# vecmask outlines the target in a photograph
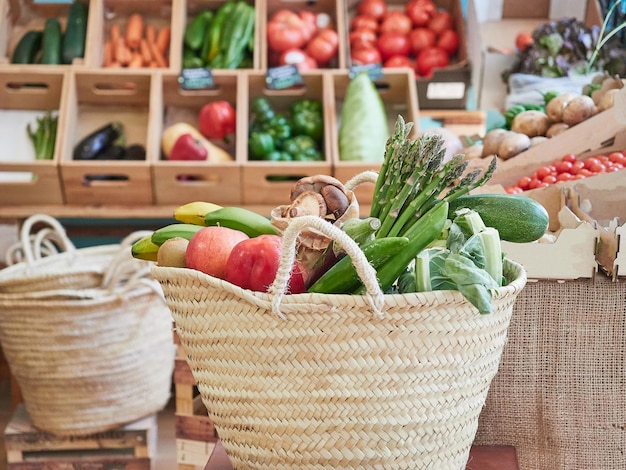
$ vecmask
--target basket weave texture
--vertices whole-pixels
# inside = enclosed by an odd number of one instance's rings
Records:
[[[152,277],[160,282],[201,395],[234,468],[276,469],[315,468],[349,468],[464,469],[490,384],[498,369],[516,296],[526,284],[525,271],[517,264],[506,261],[504,274],[512,281],[494,297],[494,313],[482,316],[459,292],[446,291],[384,296],[384,318],[373,316],[366,296],[310,294],[286,295],[281,300],[282,319],[267,308],[273,300],[270,294],[250,292],[191,269],[152,267]]]
[[[25,407],[34,425],[42,430],[58,436],[82,436],[110,430],[161,410],[169,401],[175,353],[172,337],[172,318],[166,305],[159,284],[149,277],[150,263],[132,259],[128,242],[99,248],[77,249],[71,253],[52,254],[35,261],[18,263],[0,272],[9,285],[12,278],[3,271],[10,270],[29,291],[19,292],[0,292],[0,343],[10,368],[21,390]],[[85,275],[93,281],[99,280],[97,287],[84,288],[84,282],[73,288],[61,279],[65,269],[79,277],[81,265],[85,267]],[[44,290],[37,290],[38,282],[45,277]],[[45,264],[41,274],[36,270],[39,263]],[[91,259],[103,268],[94,269]],[[74,260],[67,265],[69,255]]]

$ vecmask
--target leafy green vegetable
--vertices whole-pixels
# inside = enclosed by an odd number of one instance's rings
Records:
[[[30,123],[27,126],[27,133],[33,145],[36,159],[52,159],[54,155],[54,151],[56,139],[58,120],[58,116],[49,111],[42,116],[36,119],[37,125],[34,131]]]

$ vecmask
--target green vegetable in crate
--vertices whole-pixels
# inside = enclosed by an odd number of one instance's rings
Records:
[[[224,6],[232,3],[224,17],[223,23],[220,27],[217,49],[217,54],[208,61],[211,68],[231,69],[238,68],[244,59],[251,39],[254,35],[255,23],[255,8],[243,0],[235,2],[229,2],[220,8],[217,15],[219,16]],[[209,57],[214,50],[213,46],[209,53]],[[219,20],[216,18],[215,23]]]
[[[323,156],[318,148],[317,144],[313,138],[307,135],[297,135],[297,136],[287,139],[283,142],[282,147],[285,152],[292,156],[294,161],[319,161],[323,160]]]
[[[324,123],[322,103],[318,100],[308,99],[302,99],[294,102],[290,107],[293,131],[297,135],[306,135],[317,141],[323,140],[324,134]]]
[[[261,123],[266,122],[273,118],[275,114],[273,109],[271,105],[267,99],[263,97],[257,97],[252,101],[251,106],[252,113],[254,114],[254,119],[255,123]]]
[[[283,142],[292,136],[291,122],[287,116],[283,114],[277,113],[268,121],[267,121],[261,125],[262,130],[270,134],[273,138],[277,148],[282,148]]]
[[[42,42],[42,51],[41,64],[57,65],[61,64],[62,36],[61,26],[59,20],[56,18],[49,18],[45,21]]]
[[[13,52],[11,62],[14,64],[33,64],[37,55],[41,49],[43,33],[40,31],[31,30],[26,32],[20,39]]]
[[[264,160],[269,159],[270,154],[276,151],[274,143],[274,139],[272,135],[266,132],[251,132],[248,139],[248,147],[251,160]]]
[[[66,28],[62,43],[61,59],[63,64],[71,64],[75,58],[80,58],[84,57],[87,31],[88,11],[87,4],[79,0],[75,0],[71,5],[69,9]]]
[[[30,124],[27,125],[27,133],[33,145],[36,159],[52,159],[54,155],[58,121],[58,116],[49,111],[42,116],[37,118],[37,125],[36,130],[33,130]]]
[[[385,151],[385,145],[389,135],[389,128],[384,104],[380,95],[368,73],[365,71],[360,73],[349,83],[345,95],[339,128],[339,159],[345,161],[382,162]]]
[[[206,31],[208,31],[211,25],[211,21],[213,20],[214,14],[211,10],[204,10],[193,17],[191,21],[186,25],[184,33],[184,45],[193,51],[197,51],[201,49],[204,42]]]

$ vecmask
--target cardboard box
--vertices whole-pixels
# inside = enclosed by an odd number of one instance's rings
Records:
[[[241,161],[243,154],[239,147],[246,144],[246,139],[237,139],[238,133],[229,137],[227,142],[211,140],[213,144],[224,149],[233,156],[233,162],[189,161],[167,161],[160,150],[161,137],[164,129],[179,122],[185,122],[198,129],[198,117],[201,107],[210,102],[224,100],[232,104],[237,112],[239,99],[243,91],[240,86],[240,73],[235,71],[213,70],[214,88],[198,90],[181,90],[178,81],[178,73],[165,71],[155,83],[155,87],[159,90],[155,97],[159,101],[154,107],[159,115],[155,133],[149,137],[158,146],[157,157],[152,164],[155,204],[181,204],[198,200],[203,200],[225,205],[237,205],[241,203]]]
[[[44,25],[48,18],[56,18],[60,21],[62,32],[66,30],[67,19],[70,6],[68,2],[43,3],[32,0],[0,0],[0,66],[11,64],[12,55],[19,41],[28,31],[35,30],[43,31]],[[84,65],[88,59],[89,44],[87,38],[85,46],[85,56],[74,60],[72,65]],[[90,0],[82,0],[85,4],[90,5]],[[45,65],[46,68],[60,66],[52,65]],[[70,65],[61,65],[60,67],[66,68]],[[27,64],[33,68],[38,65]]]
[[[311,1],[299,0],[269,0],[267,1],[258,1],[257,6],[261,17],[259,38],[261,46],[261,68],[266,69],[269,67],[277,66],[278,57],[269,50],[267,38],[267,24],[274,13],[281,9],[286,9],[297,13],[301,11],[311,12],[317,14],[322,13],[328,15],[331,24],[337,32],[339,39],[337,57],[323,68],[338,68],[342,69],[346,67],[346,42],[347,34],[345,29],[344,12],[344,1],[318,0]]]
[[[524,31],[532,32],[536,27],[551,20],[557,20],[564,17],[574,17],[583,21],[588,25],[602,25],[602,16],[597,0],[527,0],[522,2],[514,0],[490,0],[484,1],[468,0],[467,22],[469,58],[472,65],[471,82],[474,86],[477,108],[485,110],[490,109],[503,109],[508,91],[506,83],[502,81],[501,74],[513,65],[516,55],[515,38],[518,33]]]
[[[184,0],[91,0],[88,30],[88,42],[90,49],[87,65],[92,68],[103,67],[105,62],[106,46],[107,41],[110,37],[111,25],[119,26],[122,37],[125,33],[128,19],[133,13],[139,13],[143,18],[145,27],[155,28],[155,35],[163,28],[170,28],[170,44],[168,49],[163,55],[166,64],[157,64],[152,67],[180,70],[182,37],[184,24],[178,17],[184,10]],[[111,68],[118,73],[134,73],[142,68],[119,67]],[[147,70],[149,66],[142,67]],[[144,38],[146,33],[144,29]]]
[[[238,129],[245,129],[245,133],[240,131],[238,146],[243,153],[242,186],[243,204],[279,205],[288,203],[292,186],[299,178],[320,174],[331,175],[331,159],[332,151],[331,144],[332,128],[331,123],[335,110],[331,99],[332,94],[328,89],[330,85],[328,74],[319,70],[302,74],[303,85],[279,90],[268,89],[265,72],[259,71],[251,71],[241,75],[247,96],[238,103],[238,119],[243,119],[244,123],[238,123]],[[300,99],[314,99],[322,102],[324,118],[324,139],[321,150],[324,156],[323,161],[295,161],[279,162],[251,160],[248,155],[248,130],[253,118],[250,104],[257,97],[267,98],[275,112],[289,115],[289,108],[292,103]]]
[[[393,133],[394,128],[398,115],[402,115],[405,121],[415,123],[413,137],[419,125],[419,113],[416,86],[412,71],[404,68],[397,69],[384,69],[384,76],[374,82],[386,107],[389,133]],[[335,112],[331,115],[331,125],[332,173],[334,177],[345,183],[358,174],[370,170],[379,172],[382,161],[378,164],[352,161],[342,161],[339,149],[339,129],[344,99],[351,79],[348,70],[335,70],[328,73],[331,83],[329,87]],[[364,209],[372,202],[374,184],[367,183],[358,186],[354,191],[360,206]]]
[[[62,130],[57,127],[54,155],[51,160],[36,160],[33,145],[27,133],[29,123],[35,132],[37,127],[36,120],[46,112],[50,111],[57,115],[60,123],[62,118],[60,109],[65,97],[65,89],[67,82],[67,73],[57,69],[34,68],[30,66],[13,66],[0,72],[0,141],[3,145],[0,151],[0,205],[47,204],[60,204],[64,202],[59,170]]]
[[[418,99],[420,109],[466,109],[471,77],[470,63],[468,59],[464,16],[460,0],[434,0],[438,9],[444,9],[452,14],[459,40],[459,46],[456,57],[448,67],[434,70],[432,78],[416,78]],[[346,67],[351,67],[349,42],[347,38],[350,22],[354,17],[359,0],[345,0],[346,12]],[[390,10],[396,9],[403,10],[407,2],[392,0],[386,2]]]
[[[159,140],[148,137],[157,135],[156,131],[162,112],[151,95],[157,75],[143,72],[118,74],[108,70],[93,70],[70,73],[66,98],[62,107],[59,126],[62,137],[60,164],[66,204],[80,204],[137,205],[153,203],[151,164],[158,154]],[[123,124],[126,145],[139,144],[146,148],[146,160],[73,160],[73,149],[84,137],[105,125],[117,121]]]

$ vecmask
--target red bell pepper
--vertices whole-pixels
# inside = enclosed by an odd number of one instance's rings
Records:
[[[175,142],[168,157],[169,160],[206,160],[208,157],[208,152],[204,145],[191,134],[190,133],[186,133],[179,136]]]
[[[229,256],[224,276],[225,280],[242,288],[260,292],[266,292],[273,282],[275,278],[280,262],[282,242],[282,237],[278,235],[262,235],[239,242],[233,249]],[[300,262],[296,261],[291,271],[288,292],[292,294],[305,292],[305,270]]]
[[[202,135],[209,139],[225,139],[227,136],[235,133],[236,125],[236,112],[234,108],[228,101],[221,100],[205,104],[200,110],[198,120],[199,129]]]

